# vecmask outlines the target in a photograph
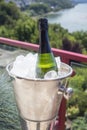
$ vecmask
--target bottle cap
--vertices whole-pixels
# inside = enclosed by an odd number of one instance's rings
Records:
[[[38,22],[39,22],[39,29],[42,30],[48,30],[48,20],[45,18],[40,18]]]

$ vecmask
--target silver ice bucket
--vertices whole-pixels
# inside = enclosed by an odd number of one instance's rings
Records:
[[[20,115],[23,120],[22,127],[25,130],[53,130],[53,125],[56,118],[58,114],[58,112],[62,98],[66,89],[68,79],[72,73],[72,68],[68,65],[64,63],[61,63],[61,67],[59,71],[60,71],[61,75],[61,76],[58,77],[60,78],[48,80],[32,79],[28,79],[19,77],[15,77],[17,76],[11,74],[10,71],[12,67],[13,63],[12,63],[7,66],[7,70],[10,76],[14,78],[13,82],[14,86],[14,90],[15,96],[19,111]]]

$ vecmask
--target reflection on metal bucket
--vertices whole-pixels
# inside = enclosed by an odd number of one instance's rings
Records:
[[[13,82],[14,84],[14,90],[15,96],[19,111],[20,115],[22,119],[21,118],[22,126],[23,130],[53,130],[54,123],[57,115],[58,115],[58,112],[62,98],[64,94],[65,89],[66,89],[68,77],[72,74],[72,68],[69,66],[63,63],[61,65],[60,71],[65,71],[65,74],[60,77],[56,79],[50,80],[38,80],[22,78],[21,77],[19,78],[11,74],[10,75],[10,70],[12,66],[12,64],[10,64],[7,66],[7,70],[10,76],[14,78]]]

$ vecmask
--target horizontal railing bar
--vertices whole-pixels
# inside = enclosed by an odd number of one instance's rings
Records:
[[[58,56],[59,55],[63,61],[68,61],[73,60],[79,62],[87,62],[87,55],[85,55],[77,53],[72,52],[59,49],[53,48],[52,49],[52,50],[55,56]],[[33,50],[34,51],[38,51],[39,45],[26,42],[15,40],[14,40],[7,38],[0,37],[0,43],[2,43],[13,46],[22,48],[27,49]]]
[[[57,55],[58,57],[58,55],[62,57],[63,58],[71,60],[74,60],[80,62],[87,62],[87,55],[82,54],[78,53],[70,52],[72,51],[67,51],[59,49],[54,48],[52,49],[54,53],[54,55]]]
[[[27,43],[29,42],[24,42],[16,40],[9,39],[7,38],[0,37],[0,43],[2,43],[13,46],[22,48],[26,49],[30,49],[36,51],[38,50],[38,45],[37,44]]]

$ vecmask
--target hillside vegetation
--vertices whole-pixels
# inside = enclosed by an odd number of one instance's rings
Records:
[[[59,1],[61,0],[54,0],[56,1],[52,0],[5,0],[6,2],[10,2],[11,1],[17,4],[18,6],[25,7],[34,3],[46,4],[54,7],[61,7],[59,8],[65,7],[63,8],[70,6],[71,6],[71,0],[65,0],[67,1],[63,0]]]
[[[37,44],[39,43],[38,34],[37,18],[34,18],[34,19],[30,17],[24,13],[17,7],[15,3],[9,2],[11,3],[6,3],[2,0],[1,2],[0,0],[0,18],[1,16],[0,23],[0,36],[4,37],[8,37],[13,39],[17,39],[18,40],[31,42],[35,44]],[[69,33],[67,29],[65,29],[59,24],[50,24],[49,27],[49,35],[51,46],[56,48],[60,48],[65,50],[72,51],[79,53],[83,53],[86,54],[87,52],[87,32],[79,32]]]
[[[30,5],[22,9],[28,11],[29,11],[31,15],[35,16],[45,14],[53,11],[57,11],[65,8],[69,8],[72,7],[72,2],[71,4],[70,0],[65,0],[67,1],[63,0],[59,1],[61,0],[54,0],[56,1],[52,0],[35,0],[35,2],[30,4]]]

